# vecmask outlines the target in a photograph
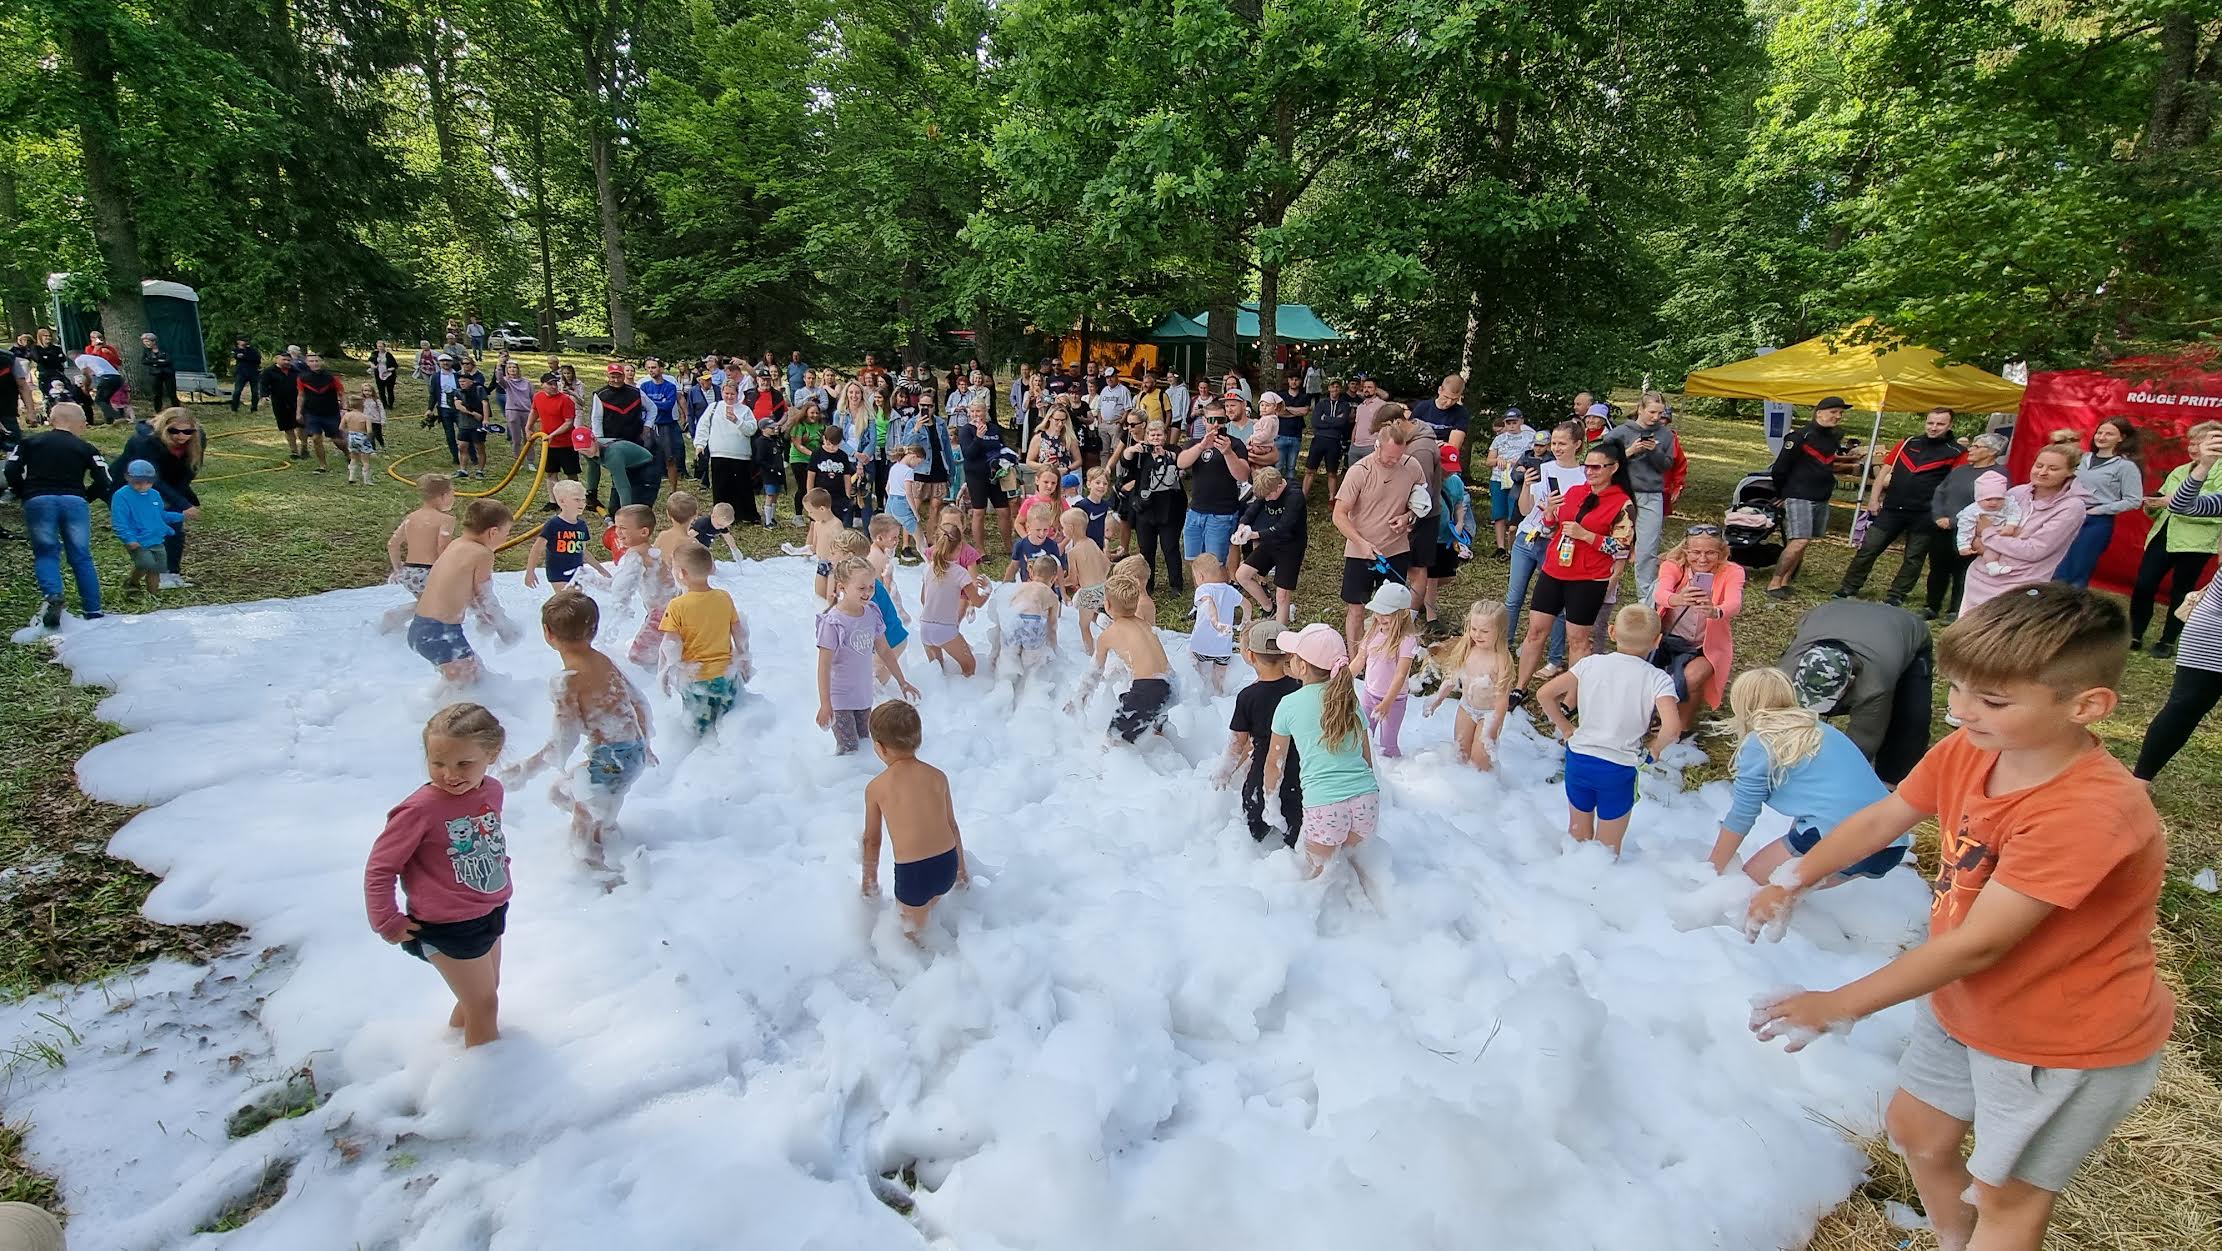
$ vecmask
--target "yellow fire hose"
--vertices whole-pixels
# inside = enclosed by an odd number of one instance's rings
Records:
[[[234,479],[257,474],[287,470],[291,468],[290,460],[279,460],[277,462],[235,472],[197,478],[198,483],[206,483]],[[209,436],[208,442],[212,444],[220,440],[262,432],[253,428],[243,428]],[[205,454],[231,459],[249,459],[249,455],[210,450]]]

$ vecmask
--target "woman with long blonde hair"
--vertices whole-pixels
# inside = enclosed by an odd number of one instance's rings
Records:
[[[1722,822],[1710,863],[1724,874],[1759,817],[1762,805],[1791,816],[1790,830],[1744,862],[1744,871],[1754,882],[1765,885],[1778,868],[1793,857],[1803,855],[1845,819],[1890,793],[1853,740],[1799,704],[1789,677],[1777,668],[1760,668],[1740,674],[1728,689],[1731,714],[1725,732],[1741,739],[1733,759],[1732,803]],[[1911,848],[1911,833],[1822,883],[1826,889],[1856,877],[1881,878],[1908,857]]]

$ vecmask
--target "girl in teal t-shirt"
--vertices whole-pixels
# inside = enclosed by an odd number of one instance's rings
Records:
[[[1348,671],[1348,653],[1340,633],[1328,625],[1316,624],[1279,635],[1278,646],[1290,656],[1291,670],[1305,685],[1283,698],[1272,716],[1272,742],[1266,766],[1265,793],[1273,793],[1292,743],[1298,754],[1303,806],[1303,832],[1309,876],[1317,876],[1343,845],[1355,845],[1376,832],[1380,791],[1374,772],[1367,722]]]

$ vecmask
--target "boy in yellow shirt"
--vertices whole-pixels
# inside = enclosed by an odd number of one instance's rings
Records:
[[[690,542],[677,549],[674,566],[684,590],[670,601],[659,624],[665,635],[661,651],[661,681],[668,692],[682,679],[686,684],[680,692],[683,709],[691,716],[696,735],[706,735],[734,705],[738,684],[752,677],[745,623],[728,593],[708,585],[714,562],[709,549]]]

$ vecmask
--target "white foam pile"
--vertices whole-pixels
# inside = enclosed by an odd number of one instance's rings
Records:
[[[164,923],[234,921],[251,931],[243,950],[204,970],[173,963],[0,1011],[0,1043],[19,1045],[3,1099],[35,1162],[59,1174],[76,1246],[555,1251],[570,1248],[1334,1248],[1771,1248],[1797,1245],[1863,1174],[1841,1129],[1874,1130],[1907,1017],[1894,1012],[1792,1057],[1748,1034],[1750,996],[1774,984],[1832,986],[1877,966],[1919,929],[1927,894],[1908,870],[1814,898],[1781,945],[1748,945],[1732,924],[1750,887],[1703,864],[1727,793],[1648,776],[1624,862],[1566,843],[1555,748],[1515,715],[1495,778],[1453,760],[1450,712],[1407,719],[1405,759],[1385,762],[1382,837],[1363,852],[1364,888],[1347,862],[1308,882],[1294,853],[1250,841],[1234,793],[1209,787],[1242,669],[1209,701],[1171,638],[1190,760],[1171,744],[1106,745],[1109,686],[1077,718],[1061,711],[1082,663],[1070,633],[1053,690],[1029,689],[1016,707],[987,680],[937,675],[912,643],[906,668],[923,689],[924,758],[951,773],[975,883],[944,901],[922,952],[901,938],[890,904],[857,894],[861,790],[877,761],[837,757],[817,729],[808,564],[780,561],[718,568],[751,625],[757,676],[733,717],[689,755],[676,701],[659,695],[658,768],[633,792],[611,857],[627,880],[609,892],[575,863],[543,779],[512,792],[506,818],[517,886],[505,951],[500,1042],[467,1054],[443,1023],[453,1002],[434,971],[377,939],[362,915],[361,865],[386,811],[424,780],[418,731],[439,702],[431,669],[373,622],[399,595],[388,587],[66,626],[55,645],[79,680],[115,688],[101,713],[131,732],[88,753],[78,771],[89,794],[147,808],[116,835],[112,851],[163,876],[146,909]],[[506,649],[472,627],[492,675],[477,693],[510,727],[512,759],[544,740],[555,657],[537,635]],[[311,1110],[230,1139],[226,1121],[306,1067],[322,1097]],[[195,1236],[285,1168],[282,1197],[231,1233]],[[507,574],[498,590],[511,615],[533,623],[541,597]],[[604,646],[621,656],[638,609],[604,619]],[[24,1060],[49,1041],[63,1066]]]

